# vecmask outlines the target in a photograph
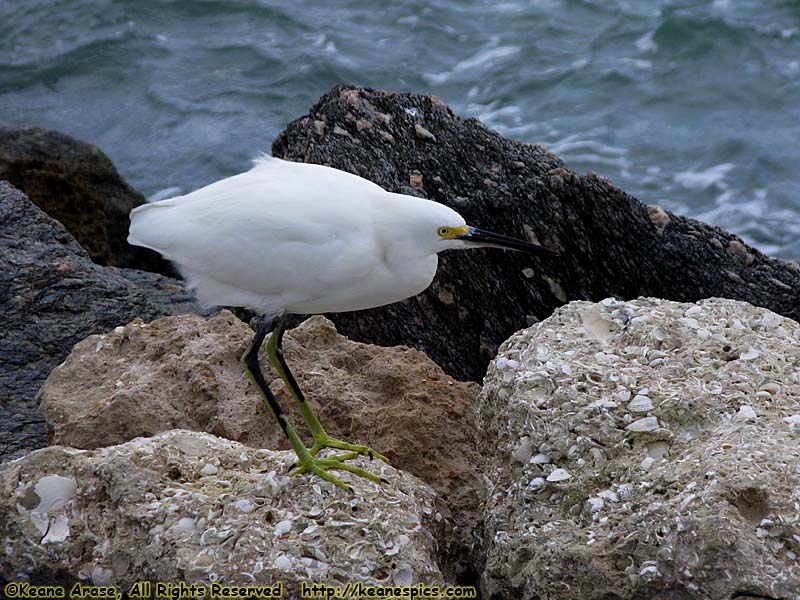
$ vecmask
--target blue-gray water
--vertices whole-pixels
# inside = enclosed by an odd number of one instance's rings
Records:
[[[648,203],[657,203],[733,230],[769,254],[800,258],[800,3],[796,0],[719,0],[712,2],[617,0],[424,0],[278,1],[253,0],[0,0],[0,124],[50,126],[99,145],[108,153],[126,178],[147,196],[175,185],[185,191],[249,168],[249,158],[268,149],[276,134],[337,82],[437,94],[461,114],[478,117],[504,135],[549,146],[579,172],[595,170]]]

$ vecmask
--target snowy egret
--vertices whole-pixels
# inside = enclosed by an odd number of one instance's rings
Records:
[[[352,489],[328,471],[345,470],[379,483],[380,477],[345,462],[359,455],[388,459],[367,447],[329,437],[306,401],[283,356],[281,343],[287,315],[351,311],[394,303],[424,291],[434,279],[440,251],[494,246],[545,256],[557,256],[556,252],[535,244],[468,226],[460,215],[448,207],[432,201],[390,192],[363,178],[328,167],[261,156],[249,171],[211,184],[189,194],[140,206],[132,211],[128,243],[153,249],[175,263],[203,304],[246,307],[264,316],[251,344],[240,359],[245,371],[278,421],[297,456],[295,473],[313,473],[342,488]],[[273,322],[276,327],[264,348],[272,365],[285,382],[313,436],[314,446],[306,448],[277,402],[261,372],[257,356]],[[325,447],[345,451],[340,455],[322,459],[315,455]]]

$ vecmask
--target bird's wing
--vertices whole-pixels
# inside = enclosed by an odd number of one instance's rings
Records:
[[[132,212],[129,242],[158,251],[184,269],[234,288],[261,295],[279,297],[291,304],[324,295],[330,287],[351,285],[368,275],[373,267],[377,244],[371,226],[371,198],[386,192],[378,186],[355,176],[324,167],[271,159],[258,164],[250,171],[212,184],[188,195],[141,206]]]

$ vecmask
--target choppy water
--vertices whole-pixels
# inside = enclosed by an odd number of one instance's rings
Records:
[[[109,154],[126,178],[148,196],[174,185],[186,191],[249,167],[249,157],[268,149],[276,134],[337,82],[438,94],[462,115],[476,116],[506,136],[547,145],[580,172],[593,169],[648,203],[656,203],[731,229],[769,254],[800,258],[800,3],[796,0],[719,0],[712,2],[617,0],[424,0],[278,1],[253,0],[0,0],[0,124],[50,126],[97,144]]]

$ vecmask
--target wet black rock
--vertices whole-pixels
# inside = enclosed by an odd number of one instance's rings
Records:
[[[126,241],[131,209],[145,202],[145,198],[129,186],[121,177],[110,159],[97,147],[55,131],[38,128],[0,128],[0,180],[6,180],[24,193],[46,213],[63,224],[97,264],[143,269],[170,275],[175,274],[170,264],[153,251],[128,245]]]
[[[364,176],[391,191],[423,196],[453,207],[475,226],[536,241],[562,253],[558,260],[487,249],[442,254],[437,278],[425,293],[400,303],[363,312],[331,315],[340,332],[352,339],[385,345],[410,344],[424,351],[454,377],[480,380],[499,344],[518,329],[549,316],[556,307],[575,299],[596,300],[611,296],[628,299],[646,295],[685,302],[713,296],[744,300],[797,320],[800,316],[800,270],[796,265],[768,257],[723,230],[640,202],[595,173],[579,176],[545,148],[506,139],[474,119],[461,119],[436,97],[352,87],[337,87],[322,97],[309,114],[291,123],[272,145],[273,155],[293,160],[323,164]]]
[[[138,317],[151,320],[163,315],[200,311],[180,281],[155,273],[97,265],[64,227],[35,206],[25,195],[6,182],[0,182],[0,462],[45,444],[43,419],[34,402],[35,394],[53,368],[65,358],[76,343],[93,333],[109,331]]]

